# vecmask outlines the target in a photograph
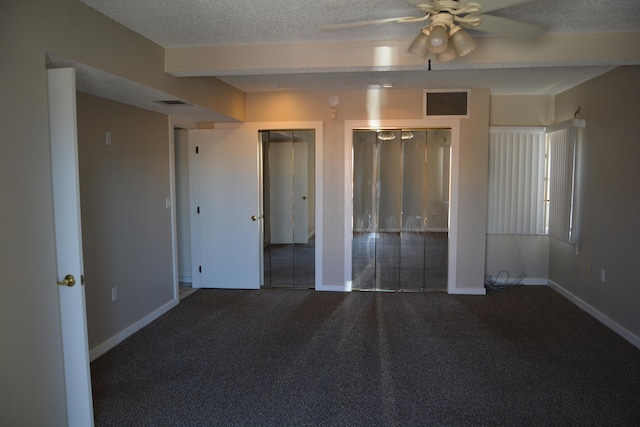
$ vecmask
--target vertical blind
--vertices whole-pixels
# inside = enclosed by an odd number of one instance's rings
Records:
[[[488,232],[495,234],[545,234],[545,151],[546,141],[544,128],[532,127],[491,127],[489,146]]]
[[[550,201],[549,224],[549,235],[565,242],[573,243],[573,214],[574,186],[576,151],[576,144],[577,128],[569,127],[548,133],[550,156],[549,197]]]

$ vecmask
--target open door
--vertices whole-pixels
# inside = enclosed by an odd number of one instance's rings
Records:
[[[257,130],[251,128],[192,130],[189,135],[190,194],[192,217],[192,271],[194,288],[218,288],[259,289],[261,284],[262,215],[260,204],[260,147]]]
[[[54,212],[59,299],[61,318],[68,426],[94,426],[90,373],[83,266],[79,188],[75,87],[75,75],[73,69],[53,69],[48,71],[49,107],[51,143],[51,152]]]

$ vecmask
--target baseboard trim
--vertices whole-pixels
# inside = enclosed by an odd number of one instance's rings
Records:
[[[549,282],[548,279],[538,278],[526,278],[521,281],[522,286],[523,285],[546,286]]]
[[[520,285],[548,285],[549,282],[548,279],[542,278],[524,278],[517,284]],[[510,278],[506,279],[500,278],[496,278],[496,283],[500,284],[504,284],[508,282],[510,283],[516,280],[514,279],[516,278]]]
[[[457,295],[486,295],[486,290],[483,286],[483,288],[458,288],[448,289],[448,294]]]
[[[639,337],[610,318],[589,304],[572,293],[563,288],[553,281],[549,280],[549,287],[550,287],[596,319],[612,330],[640,350],[640,337]]]
[[[341,292],[351,292],[352,290],[352,283],[353,282],[349,281],[342,285],[316,285],[315,290],[318,291]]]
[[[354,233],[368,233],[373,234],[377,232],[380,233],[390,233],[409,232],[413,232],[417,233],[422,232],[447,232],[450,230],[445,227],[436,227],[434,228],[397,228],[381,229],[375,232],[367,229],[362,230],[356,229],[353,230]]]
[[[158,318],[165,313],[179,304],[179,297],[173,300],[155,310],[149,314],[128,327],[119,333],[93,348],[89,350],[90,361],[93,361],[117,345],[125,339],[132,335]]]
[[[178,272],[179,282],[184,283],[192,283],[192,276],[191,272]]]

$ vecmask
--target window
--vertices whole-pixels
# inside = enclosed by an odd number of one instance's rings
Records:
[[[545,175],[546,167],[545,144],[545,130],[541,127],[490,127],[489,154],[488,222],[487,227],[488,233],[497,234],[546,234],[545,223]]]
[[[547,129],[547,140],[549,147],[549,236],[571,244],[578,242],[576,218],[576,170],[579,129],[585,126],[585,120],[575,119],[568,122],[564,122]]]

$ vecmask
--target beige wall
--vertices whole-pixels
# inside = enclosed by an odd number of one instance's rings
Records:
[[[547,126],[554,123],[555,109],[555,97],[550,95],[492,95],[491,98],[490,126]]]
[[[493,278],[502,280],[507,279],[511,282],[523,274],[527,276],[519,283],[526,284],[546,284],[548,279],[549,249],[549,237],[545,235],[519,235],[497,234],[487,234],[485,274]]]
[[[317,195],[323,198],[323,256],[324,264],[323,277],[326,285],[343,285],[345,280],[343,269],[345,257],[344,249],[345,231],[344,226],[345,200],[344,191],[345,139],[344,134],[345,120],[386,120],[421,119],[423,112],[423,90],[391,90],[378,91],[302,92],[298,93],[278,92],[248,94],[246,119],[250,122],[307,121],[324,120],[324,143],[323,147],[324,169],[323,195]],[[489,106],[489,91],[485,89],[474,89],[471,98],[471,118],[461,120],[460,125],[461,138],[459,155],[460,167],[458,216],[459,220],[458,267],[456,273],[458,289],[483,291],[486,226],[487,173]],[[336,120],[330,118],[330,106],[326,100],[334,94],[340,97]]]
[[[207,78],[176,78],[164,72],[164,62],[165,52],[163,48],[79,2],[74,0],[58,0],[48,1],[28,0],[20,3],[34,3],[28,16],[29,21],[40,26],[37,31],[46,38],[40,39],[32,36],[31,39],[38,42],[40,49],[57,54],[61,56],[173,95],[184,99],[194,104],[210,109],[234,119],[242,120],[244,116],[244,93],[213,77]],[[39,15],[34,16],[33,10],[37,10]]]
[[[25,41],[32,37],[44,37],[37,25],[29,25],[23,20],[25,12],[16,17],[16,9],[35,9],[37,5],[4,1],[0,2],[0,51],[3,59],[0,63],[0,91],[3,95],[0,117],[3,133],[0,150],[0,268],[3,273],[3,285],[0,289],[0,344],[2,352],[0,396],[2,400],[0,425],[65,425],[67,420],[65,403],[60,324],[55,258],[46,75],[43,49],[35,51]]]
[[[640,119],[637,106],[640,89],[640,66],[619,68],[556,96],[556,121],[560,122],[573,118],[576,110],[580,108],[582,118],[586,119],[584,138],[579,148],[579,176],[578,181],[580,200],[578,211],[581,223],[579,253],[571,246],[552,239],[550,250],[550,279],[562,288],[635,335],[636,341],[640,340],[640,314],[638,307],[640,289],[636,264],[640,258],[640,228],[637,223],[640,216],[640,149],[638,126]],[[599,281],[600,269],[606,270],[605,284]],[[592,271],[588,275],[588,263]]]
[[[545,283],[548,278],[549,246],[549,236],[523,235],[507,235],[487,234],[485,274],[495,279],[499,274],[502,280],[508,276],[513,279],[523,274],[527,275],[522,283]],[[490,122],[491,126],[547,126],[554,123],[555,107],[555,96],[523,95],[491,95],[491,101]]]
[[[164,53],[161,48],[75,0],[0,0],[0,91],[3,97],[0,114],[3,136],[0,146],[0,263],[4,284],[0,289],[0,345],[3,349],[0,367],[2,406],[0,413],[0,425],[67,425],[62,365],[61,333],[56,280],[49,136],[45,54],[51,52],[174,95],[238,119],[244,119],[244,94],[214,79],[176,79],[164,73]]]
[[[324,215],[326,223],[342,223],[345,202],[340,197],[344,182],[344,120],[375,117],[379,109],[367,103],[366,93],[338,93],[342,98],[336,122],[329,119],[327,93],[303,94],[252,94],[245,113],[245,95],[213,79],[176,79],[164,73],[164,52],[157,46],[75,0],[0,0],[0,92],[3,96],[0,118],[4,132],[0,150],[0,263],[4,281],[0,291],[1,398],[0,425],[66,425],[66,420],[54,244],[45,52],[51,52],[177,96],[240,120],[252,121],[293,120],[324,120],[326,124],[324,147]],[[567,247],[552,246],[551,278],[639,335],[637,279],[630,267],[637,257],[637,228],[633,221],[638,217],[637,186],[638,146],[634,131],[637,118],[634,95],[638,92],[638,68],[624,68],[585,84],[557,97],[557,119],[570,118],[578,105],[588,121],[585,184],[590,191],[584,222],[582,255],[575,257]],[[463,141],[460,158],[462,174],[460,185],[462,238],[471,244],[459,254],[459,281],[466,286],[482,287],[484,244],[486,217],[486,158],[489,94],[485,89],[473,92],[473,119],[462,125]],[[422,112],[420,91],[393,91],[383,102],[386,119],[418,118]],[[326,265],[341,265],[345,255],[341,245],[345,231],[340,226],[324,229]],[[608,277],[605,287],[598,287],[597,277],[585,277],[585,262],[591,262],[593,272],[604,266]],[[325,271],[325,276],[335,278],[335,271]],[[547,116],[537,119],[544,125]]]
[[[89,347],[93,349],[121,332],[174,298],[174,284],[172,262],[172,243],[171,210],[165,207],[165,199],[171,195],[169,166],[171,157],[168,116],[84,94],[77,93],[78,135],[83,244],[85,272]],[[117,287],[118,300],[112,303],[111,289]],[[105,131],[111,132],[111,145],[105,145]]]

